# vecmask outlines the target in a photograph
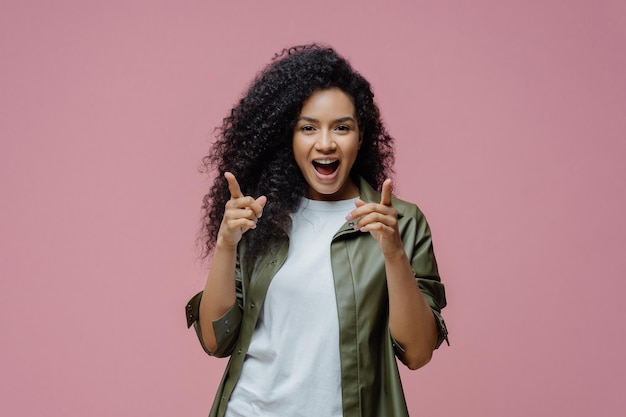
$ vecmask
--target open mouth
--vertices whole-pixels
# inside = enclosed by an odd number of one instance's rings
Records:
[[[314,160],[313,163],[314,168],[319,174],[324,175],[330,175],[334,173],[338,168],[339,164],[339,160]]]

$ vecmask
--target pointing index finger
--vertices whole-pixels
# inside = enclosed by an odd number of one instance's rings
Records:
[[[392,183],[391,179],[386,179],[382,185],[381,200],[380,204],[383,205],[390,206],[391,204],[391,200],[392,192],[391,194]]]
[[[243,197],[243,195],[240,189],[240,187],[235,177],[232,173],[228,172],[225,172],[224,175],[228,183],[228,187],[231,195],[231,198],[239,198]]]

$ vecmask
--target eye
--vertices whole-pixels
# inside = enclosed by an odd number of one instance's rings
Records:
[[[351,130],[349,126],[345,125],[340,125],[335,128],[338,131],[343,132],[347,132]]]
[[[300,130],[304,132],[312,132],[316,129],[313,126],[309,125],[305,125],[300,127]]]

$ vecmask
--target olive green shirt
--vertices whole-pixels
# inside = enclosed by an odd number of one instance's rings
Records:
[[[355,231],[350,223],[345,223],[334,236],[331,245],[331,259],[339,320],[342,399],[344,417],[396,417],[409,416],[395,357],[404,362],[404,351],[391,337],[388,325],[388,299],[384,260],[377,242],[367,233]],[[216,350],[210,353],[203,344],[200,326],[198,322],[201,293],[193,297],[186,306],[187,323],[194,326],[204,350],[216,357],[231,356],[216,395],[209,417],[220,417],[224,415],[231,394],[238,380],[266,293],[272,278],[283,264],[288,252],[288,241],[282,242],[276,250],[254,260],[250,265],[244,258],[245,244],[243,239],[239,246],[236,274],[237,303],[221,318],[212,322],[217,342]],[[432,244],[430,229],[424,216],[416,205],[393,198],[392,203],[398,212],[398,227],[418,285],[435,316],[439,331],[438,347],[447,337],[447,329],[440,313],[446,304],[444,287],[440,280]],[[367,202],[380,202],[380,195],[366,181],[360,180],[360,198]]]

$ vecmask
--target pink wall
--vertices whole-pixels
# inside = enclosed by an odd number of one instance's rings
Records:
[[[183,304],[203,284],[206,267],[195,260],[194,239],[205,180],[196,172],[211,132],[257,70],[281,47],[314,40],[332,43],[371,81],[398,148],[397,175],[399,196],[418,202],[430,219],[450,304],[445,313],[451,332],[452,347],[443,347],[424,370],[402,373],[412,415],[499,417],[536,416],[614,416],[626,414],[626,376],[623,296],[626,272],[625,176],[626,132],[626,9],[624,1],[515,0],[425,1],[368,2],[323,0],[307,4],[284,0],[224,2],[197,1],[25,2],[4,0],[0,7],[0,354],[0,416],[206,416],[225,361],[207,358],[184,323]]]

